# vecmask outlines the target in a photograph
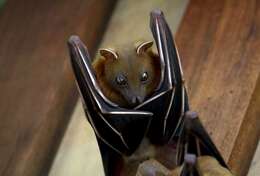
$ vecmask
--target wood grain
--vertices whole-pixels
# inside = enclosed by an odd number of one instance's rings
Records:
[[[216,1],[212,0],[195,0],[190,2],[182,22],[176,35],[176,39],[183,65],[192,109],[198,111],[202,120],[217,146],[232,169],[237,175],[246,175],[246,174],[259,139],[260,129],[260,84],[259,78],[260,64],[260,3],[256,0],[231,0],[227,1],[223,0]]]
[[[73,1],[67,0],[61,0],[53,1],[49,0],[43,1],[24,0],[20,1],[8,0],[0,14],[0,32],[1,36],[0,49],[0,90],[1,94],[0,103],[0,175],[7,176],[18,176],[46,175],[50,164],[70,116],[73,107],[77,98],[73,75],[70,67],[66,41],[70,35],[75,33],[88,43],[88,48],[93,52],[101,35],[114,3],[112,0],[88,0],[84,1],[78,0]]]

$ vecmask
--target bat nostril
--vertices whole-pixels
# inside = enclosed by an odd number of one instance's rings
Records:
[[[136,97],[136,98],[138,102],[138,103],[142,103],[144,99],[143,97],[139,96]]]
[[[143,97],[139,96],[134,96],[133,98],[132,96],[131,103],[132,105],[136,105],[142,103],[144,99]]]
[[[131,100],[132,105],[133,104],[136,104],[138,100],[137,101],[137,97],[133,97]]]

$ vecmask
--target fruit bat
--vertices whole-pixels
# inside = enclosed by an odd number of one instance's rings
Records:
[[[150,22],[150,28],[156,44],[159,56],[160,74],[160,78],[149,98],[137,97],[141,95],[131,95],[130,98],[134,97],[134,100],[129,99],[128,102],[133,102],[132,107],[120,106],[106,97],[103,92],[92,65],[92,61],[86,47],[77,36],[70,37],[68,44],[71,58],[71,62],[86,115],[96,135],[100,150],[106,175],[119,175],[122,164],[122,156],[131,156],[136,150],[144,138],[149,139],[152,144],[161,146],[171,144],[177,139],[177,156],[176,160],[179,165],[185,162],[185,154],[190,153],[210,155],[214,157],[225,167],[227,166],[218,151],[198,119],[189,114],[189,109],[188,98],[184,83],[183,74],[178,53],[170,30],[162,12],[158,10],[151,11]],[[114,51],[108,51],[100,50],[100,54],[107,58],[111,57],[115,59],[119,57]],[[194,170],[189,167],[183,167],[182,176],[187,175],[191,175]],[[124,78],[116,78],[120,83],[125,82]],[[136,104],[139,100],[140,104]]]

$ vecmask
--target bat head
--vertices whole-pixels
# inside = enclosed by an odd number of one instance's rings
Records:
[[[106,96],[116,103],[123,107],[133,107],[141,103],[148,97],[151,95],[157,86],[160,78],[160,64],[158,56],[152,53],[151,49],[153,42],[149,41],[150,42],[139,42],[134,45],[124,45],[119,48],[115,49],[100,49],[100,55],[103,56],[104,60],[103,76],[106,82],[107,86],[112,90],[117,93],[116,97],[111,96],[111,94]],[[107,90],[104,90],[106,95]]]

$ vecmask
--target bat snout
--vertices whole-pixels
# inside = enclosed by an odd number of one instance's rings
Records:
[[[132,98],[131,101],[132,104],[139,104],[143,102],[144,98],[140,96],[136,96]]]
[[[128,102],[131,106],[135,106],[143,102],[144,101],[144,97],[140,96],[132,96],[129,100],[128,98]]]

